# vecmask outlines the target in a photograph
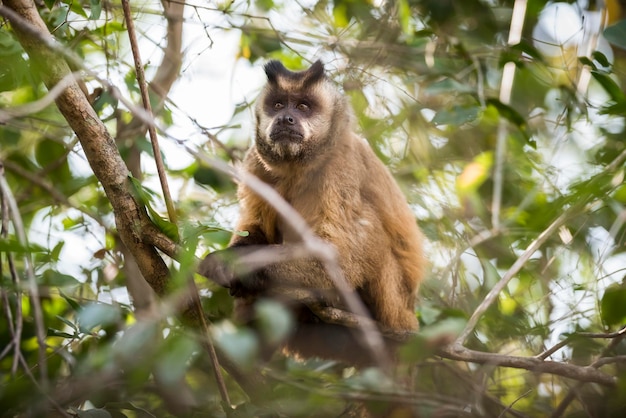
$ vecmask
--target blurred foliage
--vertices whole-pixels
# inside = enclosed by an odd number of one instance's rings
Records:
[[[424,332],[401,350],[402,386],[374,369],[358,370],[319,360],[298,361],[279,354],[260,361],[259,338],[279,339],[291,320],[285,310],[273,304],[259,305],[260,335],[229,322],[233,302],[226,291],[198,278],[201,297],[217,346],[245,371],[261,370],[269,383],[254,400],[227,374],[225,383],[236,411],[225,409],[198,331],[185,326],[173,312],[174,301],[164,300],[156,315],[142,315],[129,299],[126,264],[117,237],[111,208],[68,125],[53,105],[24,117],[0,121],[0,161],[31,245],[21,243],[5,196],[1,210],[0,263],[3,319],[0,331],[0,416],[150,417],[189,416],[323,416],[358,415],[362,403],[376,416],[393,400],[403,400],[422,416],[619,416],[626,413],[626,344],[617,333],[626,322],[626,248],[625,123],[625,9],[620,1],[607,1],[610,27],[572,26],[583,42],[592,42],[599,50],[589,55],[582,43],[535,37],[541,23],[557,32],[556,21],[545,23],[547,1],[528,1],[521,43],[509,47],[507,40],[514,1],[399,0],[393,1],[326,0],[299,2],[251,0],[192,3],[184,24],[204,28],[199,41],[207,50],[234,31],[240,39],[231,59],[259,68],[266,58],[280,58],[288,67],[301,68],[317,57],[325,61],[330,75],[351,98],[360,131],[396,175],[427,238],[430,273],[415,308]],[[87,67],[114,83],[128,99],[140,102],[120,5],[98,1],[43,1],[39,12],[58,41],[85,59]],[[481,319],[466,345],[479,351],[533,357],[564,341],[549,359],[597,367],[618,379],[614,389],[532,371],[466,364],[435,357],[429,341],[453,337],[518,258],[566,210],[567,219],[528,260]],[[182,243],[192,255],[227,246],[236,211],[233,181],[187,154],[185,166],[168,170],[176,189]],[[47,89],[6,21],[0,21],[0,112],[44,98]],[[241,122],[250,118],[250,102],[233,106],[231,122],[208,130],[186,113],[184,100],[169,101],[158,116],[160,125],[173,129],[177,119],[194,122],[194,146],[228,162],[238,161],[250,138]],[[136,191],[156,224],[174,234],[177,228],[162,218],[150,150],[145,138],[131,138],[118,142],[123,156],[138,152],[144,157],[142,179],[133,179]],[[161,45],[164,19],[160,2],[133,3],[145,45]],[[94,107],[113,135],[133,116],[106,90],[94,98]],[[499,101],[503,66],[512,61],[516,69],[510,105]],[[581,15],[602,11],[600,2],[556,3]],[[174,277],[186,277],[193,266],[189,259],[171,265]],[[164,132],[163,141],[180,150],[175,134]],[[197,56],[186,55],[183,69],[195,68]],[[226,99],[200,91],[207,101]],[[174,167],[174,156],[164,151],[165,159]],[[40,299],[32,298],[32,285],[39,289]],[[148,74],[156,59],[146,57]],[[87,78],[89,94],[98,85]]]

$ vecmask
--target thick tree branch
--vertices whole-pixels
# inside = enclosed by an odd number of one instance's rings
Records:
[[[128,180],[128,170],[118,151],[115,143],[76,82],[72,82],[55,100],[59,109],[77,136],[95,175],[101,183],[114,209],[116,224],[120,237],[134,257],[144,277],[157,294],[164,295],[168,273],[168,268],[154,247],[145,243],[142,238],[142,229],[151,223],[143,207],[136,202],[130,191]],[[51,35],[39,15],[34,2],[26,0],[6,0],[4,5],[18,14],[21,19],[8,18],[20,42],[39,70],[47,87],[51,89],[71,72],[67,62],[47,47],[34,33],[38,33],[43,37],[52,39]]]
[[[106,129],[75,80],[55,99],[57,106],[77,136],[95,175],[101,183],[112,205],[119,234],[122,241],[134,258],[141,273],[152,289],[161,297],[166,293],[169,271],[155,246],[172,256],[177,250],[176,244],[162,234],[149,219],[144,207],[133,198],[128,178],[129,170],[120,155],[115,142]],[[10,22],[20,42],[39,70],[49,90],[71,73],[63,54],[58,54],[54,40],[38,13],[34,3],[28,0],[7,0],[0,7],[0,11]],[[263,377],[257,373],[242,374],[234,364],[223,357],[221,363],[237,381],[245,391],[253,397],[265,385]],[[144,123],[153,122],[138,109],[129,104],[136,118]],[[199,323],[198,312],[188,309],[184,315],[195,323]],[[190,308],[191,297],[188,296],[182,306]],[[182,25],[182,9],[179,16]]]

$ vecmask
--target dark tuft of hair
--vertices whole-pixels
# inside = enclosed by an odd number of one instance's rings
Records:
[[[279,77],[290,79],[294,81],[300,81],[305,88],[318,82],[325,78],[325,73],[324,64],[319,60],[315,61],[308,69],[302,71],[296,72],[288,70],[279,60],[271,60],[265,64],[264,69],[270,84],[276,84]]]

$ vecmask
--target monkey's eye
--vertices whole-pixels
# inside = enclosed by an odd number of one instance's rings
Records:
[[[283,108],[284,108],[284,104],[281,102],[275,102],[273,106],[275,110],[279,110]]]
[[[306,112],[310,109],[310,106],[306,103],[299,103],[297,106],[297,108],[299,111]]]

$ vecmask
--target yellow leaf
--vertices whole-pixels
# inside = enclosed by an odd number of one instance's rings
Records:
[[[457,178],[456,183],[456,187],[459,194],[460,195],[476,192],[479,187],[488,179],[493,162],[493,154],[491,151],[487,151],[476,156],[475,159],[466,166],[463,171]]]

